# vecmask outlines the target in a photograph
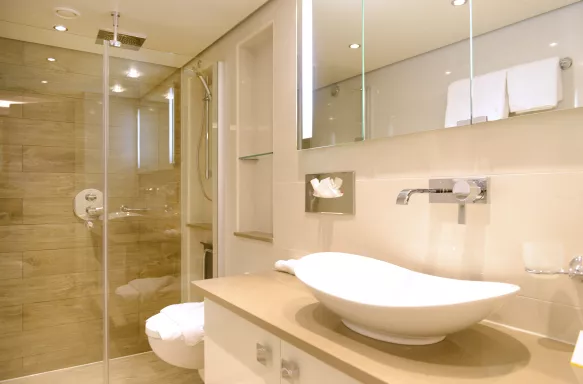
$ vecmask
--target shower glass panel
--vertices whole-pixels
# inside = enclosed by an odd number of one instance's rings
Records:
[[[0,325],[0,381],[38,374],[32,383],[69,383],[70,372],[62,369],[85,365],[81,370],[84,378],[90,376],[92,383],[103,383],[103,293],[102,224],[100,220],[85,221],[74,215],[72,200],[77,193],[90,188],[103,191],[102,149],[103,83],[103,47],[90,42],[85,51],[67,49],[0,37]]]

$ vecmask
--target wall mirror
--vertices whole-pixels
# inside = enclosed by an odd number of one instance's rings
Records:
[[[300,116],[298,120],[298,149],[307,149],[455,127],[503,119],[524,114],[578,107],[577,92],[583,83],[576,75],[580,71],[583,52],[583,2],[579,0],[506,1],[502,0],[349,0],[339,2],[332,0],[301,0],[299,4],[298,16]]]

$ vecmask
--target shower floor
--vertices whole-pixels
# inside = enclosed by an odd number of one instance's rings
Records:
[[[152,351],[141,354],[115,359],[110,361],[110,384],[203,384],[199,377],[197,371],[184,369],[172,366],[162,361]],[[92,384],[102,384],[102,363],[95,363],[86,365],[59,370],[0,382],[8,384]]]

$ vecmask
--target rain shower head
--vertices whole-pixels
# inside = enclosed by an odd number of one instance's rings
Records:
[[[117,39],[121,44],[120,48],[128,49],[138,51],[142,46],[147,38],[134,35],[131,35],[122,33],[118,33]],[[96,39],[96,44],[102,45],[104,41],[112,41],[114,37],[114,32],[110,30],[100,29],[98,32]]]
[[[105,29],[99,29],[96,40],[96,44],[102,45],[105,41],[109,42],[111,46],[138,51],[142,46],[146,40],[146,36],[131,35],[118,32],[118,27],[120,15],[118,11],[113,11],[111,15],[113,19],[113,30]]]

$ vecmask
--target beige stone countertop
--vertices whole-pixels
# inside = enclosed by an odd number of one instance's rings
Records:
[[[366,384],[386,383],[395,384],[443,384],[480,383],[515,384],[519,383],[538,384],[579,383],[569,363],[574,346],[489,324],[478,324],[466,330],[450,335],[442,342],[428,346],[404,346],[381,342],[360,335],[346,328],[337,316],[320,304],[295,276],[274,272],[261,274],[244,275],[193,282],[194,286],[208,298],[287,342],[312,355],[331,366]]]

